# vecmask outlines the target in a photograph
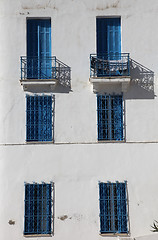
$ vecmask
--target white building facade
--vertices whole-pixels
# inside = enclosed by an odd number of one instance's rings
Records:
[[[123,239],[158,240],[158,234],[151,232],[153,221],[158,218],[157,194],[158,144],[158,85],[158,35],[155,30],[158,24],[158,3],[154,0],[149,1],[143,0],[99,0],[95,1],[85,0],[44,0],[13,0],[0,0],[0,27],[1,31],[0,40],[0,120],[1,124],[0,133],[0,169],[1,173],[0,218],[1,238],[5,240],[34,239],[74,239],[79,240]]]

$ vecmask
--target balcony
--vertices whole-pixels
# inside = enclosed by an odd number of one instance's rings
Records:
[[[91,54],[90,57],[90,82],[94,84],[112,84],[110,85],[117,84],[121,84],[122,86],[122,91],[126,91],[129,85],[130,81],[130,68],[129,53],[119,53],[113,54],[109,53],[111,54],[98,55],[100,54]]]
[[[57,84],[59,84],[65,87],[70,87],[71,73],[71,68],[56,58],[55,56],[51,57],[41,58],[43,57],[30,57],[22,56],[21,59],[21,77],[20,81],[21,85],[23,85],[24,90],[27,90],[29,86],[41,86],[39,87],[46,85],[51,87],[51,89],[54,89]]]

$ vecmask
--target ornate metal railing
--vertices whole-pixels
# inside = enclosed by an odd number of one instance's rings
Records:
[[[65,85],[70,86],[71,74],[71,68],[67,65],[62,62],[55,57],[57,56],[49,57],[32,57],[22,56],[21,59],[21,80],[38,79],[43,80],[47,80],[55,79],[59,81],[62,85]]]
[[[130,74],[130,68],[129,57],[129,53],[119,53],[111,54],[113,53],[107,54],[90,54],[90,77],[106,77],[111,76],[109,77],[116,76],[129,76]]]

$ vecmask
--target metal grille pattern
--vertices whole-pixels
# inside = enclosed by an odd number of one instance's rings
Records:
[[[21,80],[34,79],[38,79],[42,80],[43,79],[47,79],[52,80],[50,79],[55,79],[59,80],[60,83],[65,86],[70,86],[71,75],[71,71],[70,67],[56,58],[55,56],[51,57],[37,57],[35,56],[31,57],[27,56],[22,56],[21,59]]]
[[[32,141],[52,141],[52,97],[50,96],[27,96],[29,95],[26,96],[27,102],[27,110],[26,114],[27,120],[26,118],[27,123],[26,128],[26,138],[27,142]]]
[[[129,57],[129,53],[106,53],[104,54],[91,54],[90,57],[90,77],[99,77],[118,76],[129,76],[130,74],[130,68]]]
[[[109,183],[99,183],[100,203],[100,228],[101,233],[128,233],[128,229],[127,220],[128,220],[127,215],[127,183],[125,182],[121,183],[119,182],[113,183],[107,182]]]
[[[98,126],[98,141],[107,140],[112,140],[119,141],[123,140],[123,99],[122,95],[112,95],[114,96],[108,95],[97,95],[97,106]]]
[[[25,212],[24,231],[25,236],[26,235],[39,234],[51,234],[51,228],[52,214],[51,210],[52,200],[52,185],[43,183],[44,184],[25,184]]]

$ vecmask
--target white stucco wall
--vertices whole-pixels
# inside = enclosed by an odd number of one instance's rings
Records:
[[[1,189],[0,200],[0,220],[1,238],[7,240],[23,239],[24,203],[24,182],[46,182],[53,181],[55,185],[55,202],[54,235],[49,239],[69,239],[100,240],[105,238],[99,235],[99,208],[98,181],[119,181],[128,180],[130,235],[127,239],[147,235],[154,239],[156,235],[151,235],[150,226],[154,219],[158,219],[157,215],[158,209],[157,202],[158,196],[157,192],[158,144],[158,66],[158,46],[157,42],[158,36],[156,31],[158,23],[158,3],[154,0],[103,0],[92,1],[88,0],[33,0],[0,0],[0,7],[0,113],[0,180]],[[71,67],[72,75],[72,87],[69,93],[52,92],[55,96],[55,144],[25,144],[26,105],[25,98],[26,93],[20,85],[20,56],[26,56],[26,20],[30,17],[51,17],[52,35],[52,54]],[[89,55],[96,52],[96,16],[120,16],[122,33],[122,52],[129,52],[132,59],[137,62],[132,73],[133,79],[127,91],[124,95],[126,135],[126,143],[97,143],[96,95],[93,91],[93,87],[89,80]],[[138,73],[141,68],[150,75],[152,70],[154,74],[154,91],[152,87],[152,78],[150,83],[142,79],[142,75]],[[15,225],[7,224],[10,219],[15,220]],[[59,218],[66,214],[68,218],[63,221]],[[115,86],[109,89],[117,92],[119,88]],[[107,91],[107,87],[101,85],[102,90]],[[107,240],[112,239],[111,237],[106,237]]]
[[[157,67],[158,58],[157,53],[158,49],[156,28],[158,23],[157,11],[158,5],[154,0],[150,2],[142,0],[132,1],[98,1],[92,2],[87,0],[79,1],[18,1],[14,1],[14,4],[2,0],[0,3],[0,23],[1,27],[0,46],[0,60],[1,70],[0,75],[1,93],[1,104],[0,108],[2,113],[0,117],[3,127],[0,131],[1,143],[25,143],[25,94],[19,83],[20,75],[20,56],[26,55],[26,19],[29,17],[50,17],[52,25],[52,54],[70,66],[72,71],[72,91],[68,94],[56,93],[55,138],[56,142],[97,142],[96,111],[96,97],[93,92],[93,88],[89,81],[89,55],[96,52],[96,16],[121,16],[122,42],[122,52],[129,52],[132,59],[136,61],[140,64],[150,69],[154,72],[154,92],[149,91],[149,88],[145,89],[144,83],[137,85],[132,82],[128,92],[124,94],[126,105],[126,141],[157,141],[158,137],[156,133],[158,116],[157,109],[157,76],[158,72]],[[139,76],[135,75],[137,81]]]
[[[54,238],[57,239],[85,239],[100,240],[105,238],[99,235],[99,202],[98,181],[122,181],[127,180],[128,185],[129,203],[130,238],[139,236],[150,235],[151,225],[157,217],[157,186],[156,175],[158,166],[157,155],[158,155],[157,144],[130,144],[87,144],[45,145],[11,146],[1,147],[1,158],[0,165],[2,182],[0,182],[1,192],[2,193],[0,198],[1,204],[0,216],[1,235],[2,239],[10,239],[10,235],[14,239],[24,239],[23,234],[24,196],[24,182],[36,182],[40,183],[44,181],[47,183],[53,181],[55,185],[55,199]],[[15,220],[15,225],[8,225],[10,219]],[[67,214],[67,218],[63,221],[59,218]],[[109,240],[112,237],[105,237]]]

